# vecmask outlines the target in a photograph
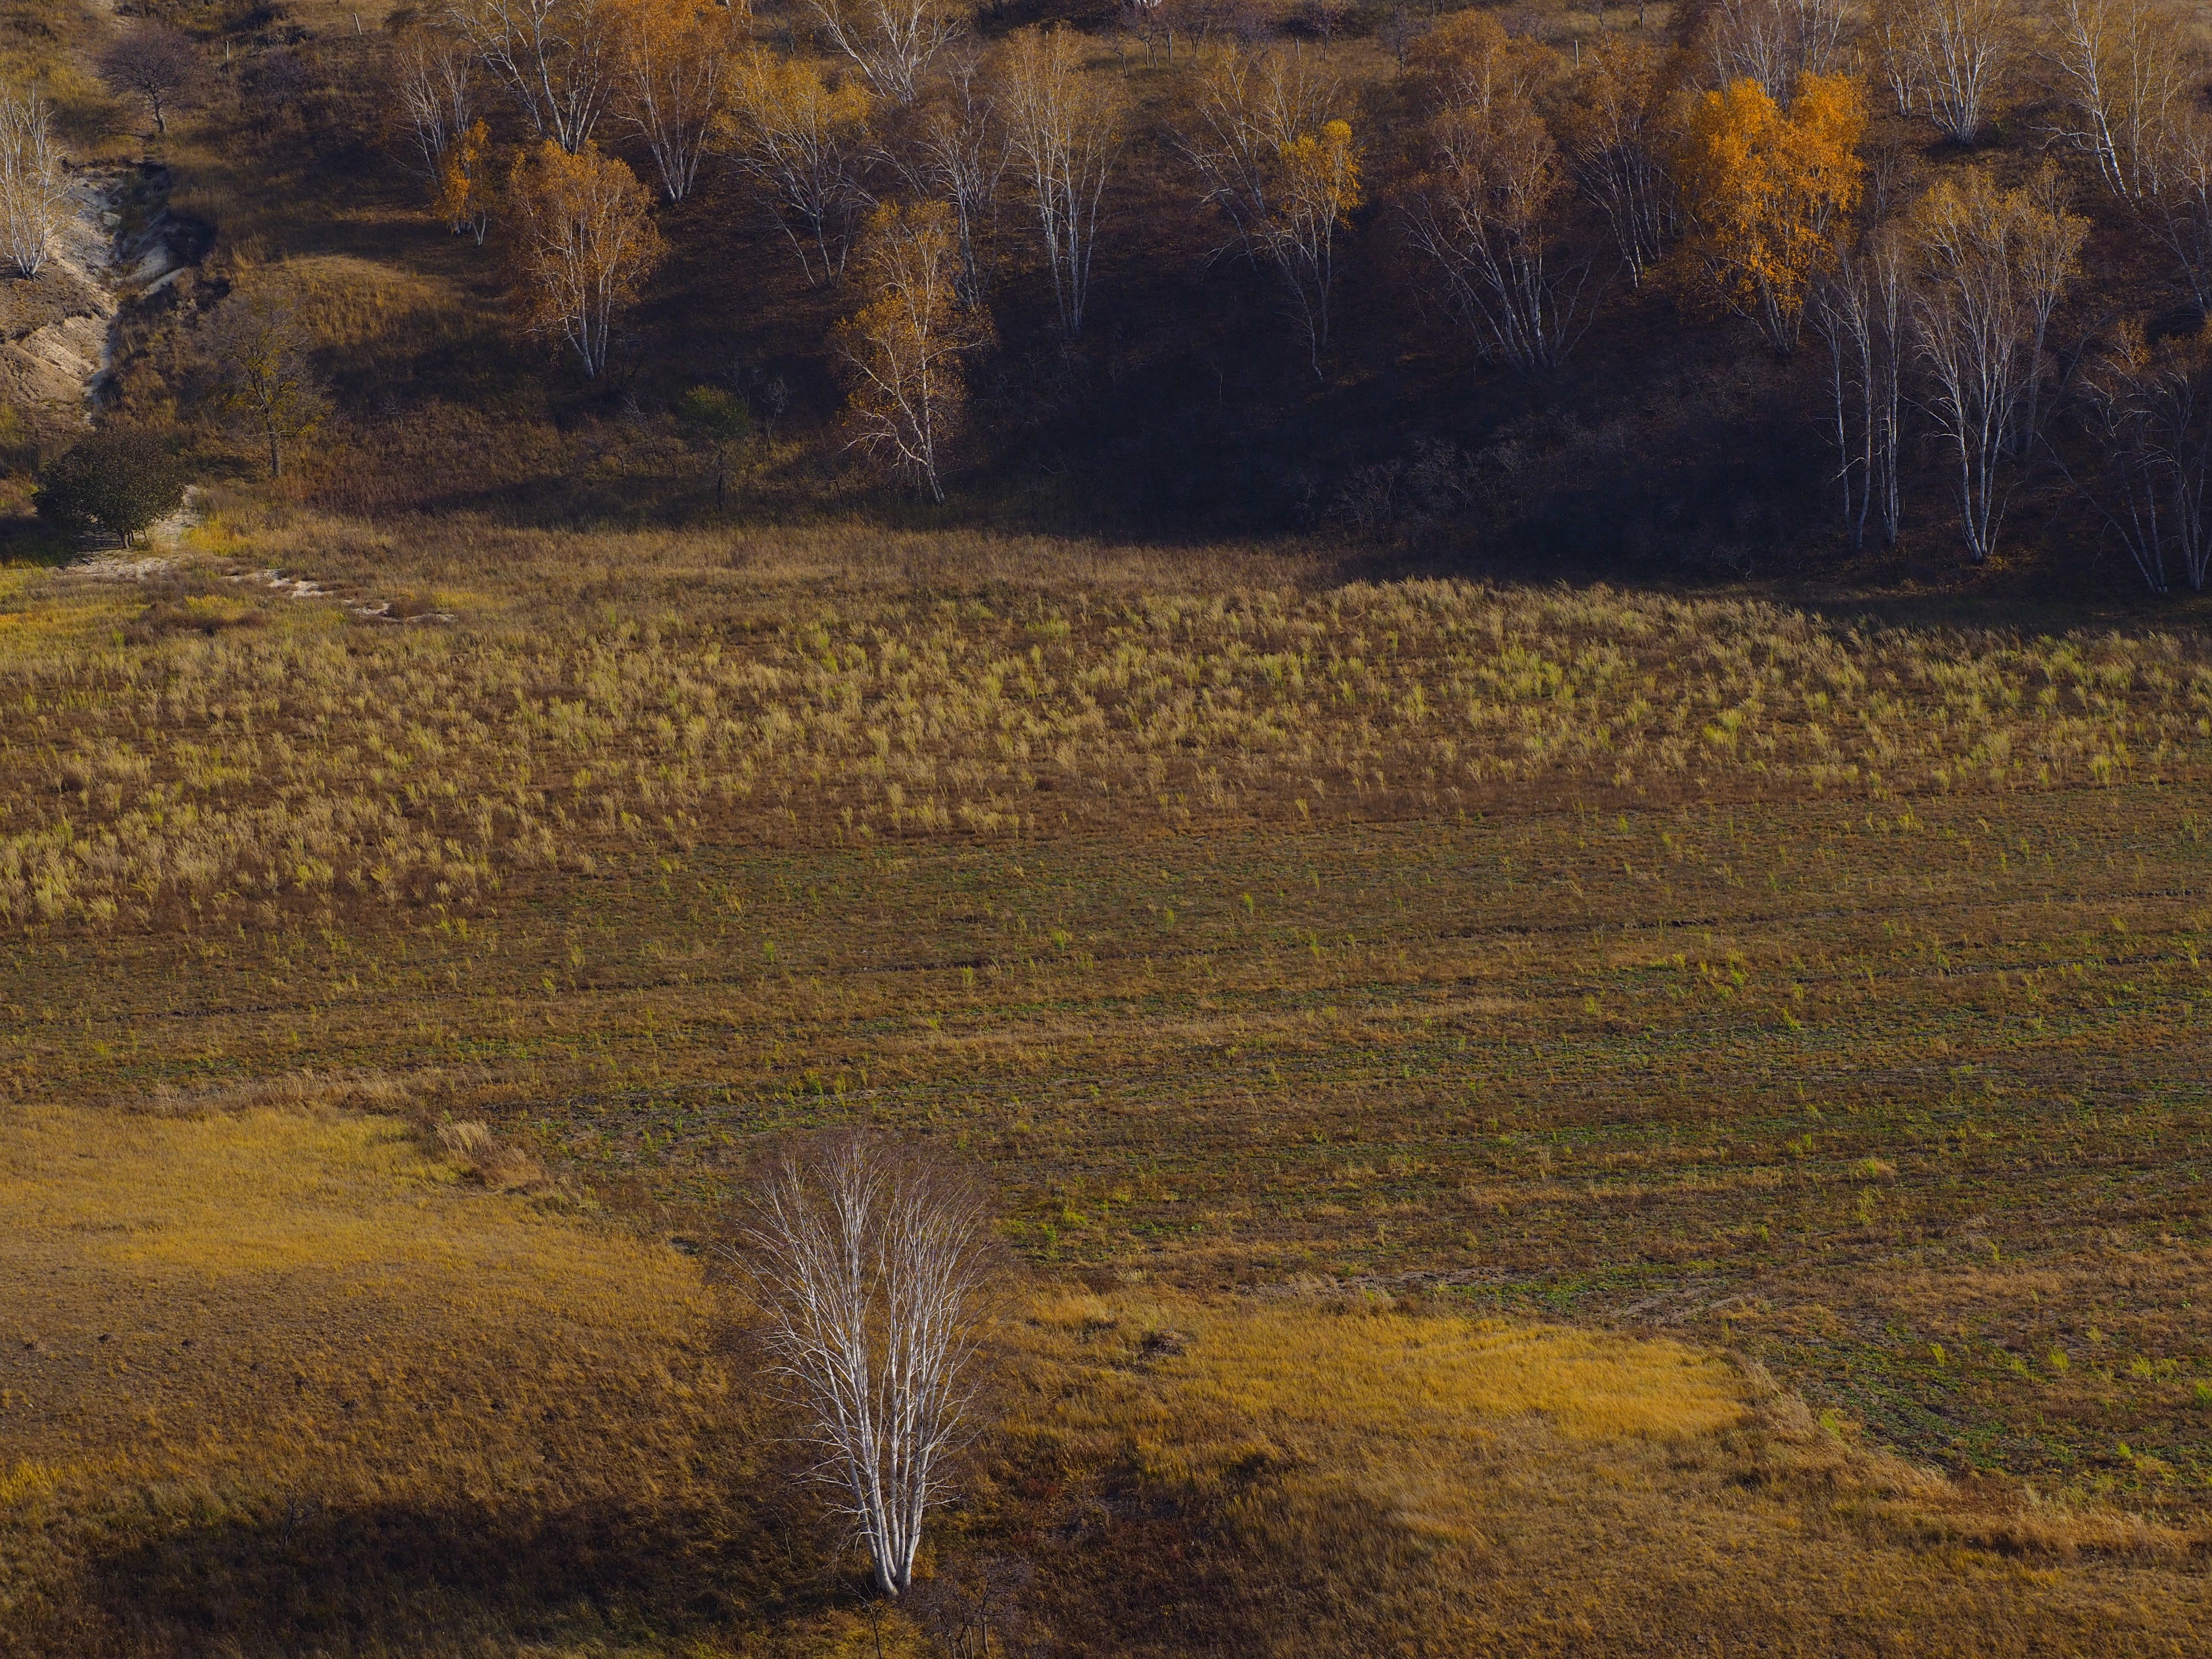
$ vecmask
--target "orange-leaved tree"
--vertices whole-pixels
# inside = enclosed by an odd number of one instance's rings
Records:
[[[1778,355],[1789,356],[1797,346],[1810,283],[1836,258],[1838,239],[1862,192],[1864,167],[1857,149],[1868,120],[1864,94],[1855,77],[1806,75],[1786,113],[1754,81],[1744,78],[1694,100],[1676,167],[1691,218],[1688,256],[1705,295],[1723,306],[1757,322]]]
[[[508,183],[507,215],[514,228],[510,294],[515,310],[531,332],[558,338],[575,351],[587,376],[596,376],[607,363],[616,317],[635,299],[639,285],[660,260],[665,248],[650,216],[650,194],[627,165],[590,145],[570,154],[549,138],[519,162]]]
[[[490,135],[487,123],[479,118],[446,146],[438,165],[437,193],[431,210],[455,234],[471,232],[480,246],[484,240],[491,213],[491,187],[489,161]]]
[[[750,10],[744,3],[716,5],[707,0],[619,0],[617,21],[618,75],[614,107],[617,116],[642,136],[657,164],[664,192],[672,203],[689,195],[728,94],[734,50],[750,21]]]
[[[961,360],[992,342],[991,319],[983,308],[958,303],[960,259],[951,209],[939,201],[905,205],[896,202],[879,206],[868,222],[857,258],[859,283],[866,297],[860,309],[837,327],[834,338],[849,386],[850,447],[860,449],[940,502],[945,498],[939,474],[949,446],[959,429],[967,397]]]
[[[832,87],[813,64],[757,47],[741,53],[735,62],[728,120],[735,164],[752,182],[799,259],[810,286],[842,276],[850,248],[852,230],[867,199],[859,177],[870,149],[871,94],[854,76]]]

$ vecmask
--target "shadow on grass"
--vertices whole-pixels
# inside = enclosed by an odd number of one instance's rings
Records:
[[[449,1504],[342,1505],[281,1498],[219,1519],[188,1515],[151,1538],[148,1510],[124,1518],[137,1540],[97,1558],[78,1579],[78,1594],[56,1605],[50,1629],[25,1650],[137,1656],[475,1652],[519,1643],[611,1636],[680,1638],[800,1613],[835,1599],[842,1584],[803,1524],[758,1505],[603,1501],[529,1515],[459,1498]]]

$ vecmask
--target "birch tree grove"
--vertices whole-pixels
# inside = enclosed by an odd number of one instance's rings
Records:
[[[1071,340],[1082,333],[1099,209],[1121,138],[1121,111],[1117,82],[1085,74],[1082,38],[1066,27],[1046,32],[1022,29],[1009,40],[998,64],[999,107],[1039,221],[1061,329]]]
[[[16,93],[0,86],[0,256],[23,278],[35,277],[43,270],[51,253],[56,229],[66,205],[66,184],[52,131],[52,106],[35,92]]]
[[[841,1134],[782,1160],[757,1188],[740,1236],[771,1370],[787,1387],[799,1413],[802,1437],[818,1455],[811,1477],[830,1492],[870,1555],[878,1589],[891,1598],[907,1594],[928,1510],[946,1495],[945,1462],[973,1426],[981,1368],[979,1339],[992,1273],[988,1217],[980,1195],[967,1184],[917,1156],[861,1134]]]

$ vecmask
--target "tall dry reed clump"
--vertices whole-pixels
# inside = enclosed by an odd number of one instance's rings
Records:
[[[1454,815],[1537,799],[1635,802],[1835,792],[1880,796],[2203,777],[2212,759],[2212,653],[2194,635],[1942,631],[1832,619],[1762,602],[1433,580],[1194,591],[1085,578],[923,585],[830,579],[803,560],[751,576],[666,538],[539,538],[491,556],[454,626],[347,625],[328,606],[283,606],[272,626],[155,638],[23,629],[23,647],[0,657],[0,925],[238,921],[268,905],[471,904],[516,870],[590,867],[611,854],[709,836],[769,844],[863,844],[898,837],[1018,836]],[[27,610],[71,602],[68,582],[25,590]]]

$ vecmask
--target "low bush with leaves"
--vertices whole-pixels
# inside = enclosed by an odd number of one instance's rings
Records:
[[[100,431],[81,441],[41,471],[35,501],[40,516],[70,535],[84,536],[97,532],[113,536],[127,547],[181,505],[185,485],[183,471],[159,438],[141,429],[120,428]]]

